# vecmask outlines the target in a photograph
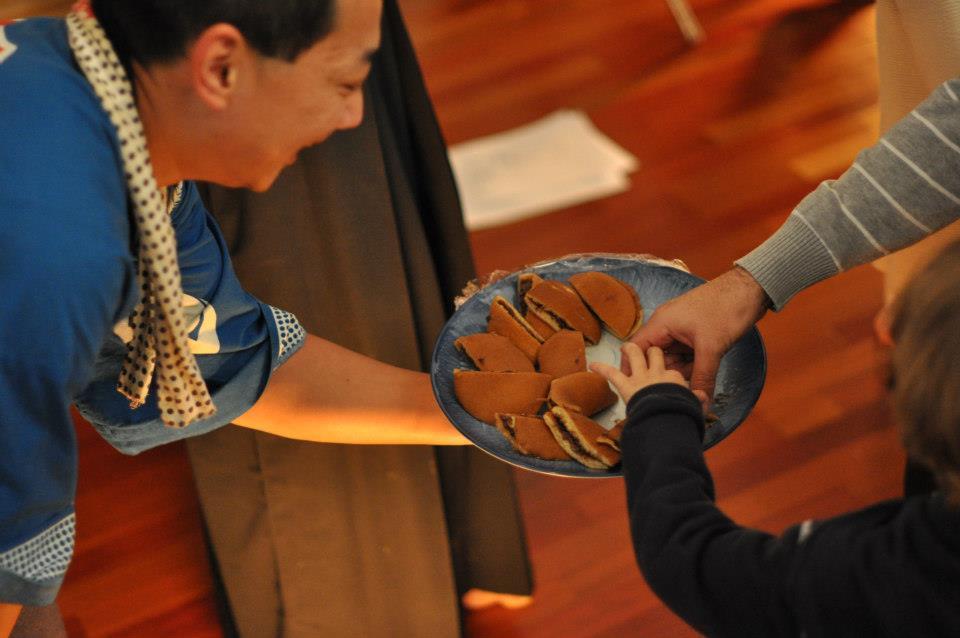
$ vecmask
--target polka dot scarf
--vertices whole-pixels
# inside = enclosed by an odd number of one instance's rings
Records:
[[[118,381],[118,391],[129,399],[133,408],[143,405],[155,376],[158,403],[163,421],[168,427],[182,427],[216,412],[194,357],[189,349],[187,328],[182,309],[182,293],[175,235],[169,215],[171,206],[166,192],[157,185],[153,172],[145,135],[135,103],[132,85],[110,42],[85,0],[74,5],[67,18],[69,44],[81,69],[94,90],[117,132],[120,144],[128,191],[132,203],[139,246],[138,263],[138,282],[141,288],[141,299],[129,320],[133,335]]]

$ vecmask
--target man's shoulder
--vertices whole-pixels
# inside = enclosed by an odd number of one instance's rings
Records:
[[[36,129],[56,130],[67,114],[71,114],[90,128],[101,128],[108,120],[91,88],[76,65],[67,40],[66,26],[63,20],[48,18],[36,18],[19,21],[8,21],[0,25],[0,110],[5,115],[0,120],[0,128],[4,121],[17,126],[25,133],[35,125]]]
[[[66,27],[61,19],[33,19],[4,24],[1,31],[7,56],[0,64],[0,214],[5,220],[4,232],[0,234],[0,252],[9,260],[17,260],[25,271],[47,279],[51,288],[59,279],[73,283],[89,272],[91,277],[100,275],[105,268],[114,273],[118,259],[125,259],[130,248],[126,192],[115,133],[91,88],[75,66],[66,38]],[[83,263],[79,273],[69,271]],[[17,48],[11,55],[9,45]]]
[[[39,18],[6,23],[0,29],[4,57],[0,63],[0,206],[11,216],[21,209],[25,215],[41,194],[48,216],[62,208],[66,213],[87,204],[98,210],[108,207],[99,200],[110,199],[112,209],[125,210],[126,202],[116,134],[90,85],[76,66],[68,42],[64,20]]]
[[[51,18],[33,18],[24,20],[10,20],[0,21],[0,76],[6,82],[29,83],[32,78],[57,79],[65,80],[69,75],[78,73],[73,61],[67,38],[65,21]]]

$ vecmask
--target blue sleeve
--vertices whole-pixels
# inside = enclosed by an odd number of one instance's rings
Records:
[[[72,554],[76,473],[76,446],[68,405],[92,374],[95,358],[119,313],[133,274],[125,207],[126,200],[112,134],[99,113],[93,108],[88,90],[77,80],[56,44],[48,36],[51,22],[29,21],[6,26],[4,35],[20,49],[0,64],[0,300],[0,452],[0,601],[31,605],[47,604],[53,601]]]
[[[293,315],[261,303],[243,290],[232,267],[225,242],[213,218],[204,207],[194,183],[183,184],[180,200],[173,212],[184,294],[185,313],[190,324],[190,343],[218,413],[181,429],[172,429],[162,425],[154,391],[143,406],[133,410],[115,388],[126,347],[119,335],[111,337],[97,364],[96,380],[78,397],[77,407],[111,444],[124,453],[133,454],[170,441],[202,434],[227,424],[251,408],[262,393],[273,371],[302,345],[305,333]]]

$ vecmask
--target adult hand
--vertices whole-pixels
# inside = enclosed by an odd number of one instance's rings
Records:
[[[612,366],[598,362],[590,365],[591,369],[608,380],[622,397],[625,403],[629,403],[633,395],[642,388],[660,383],[674,383],[688,388],[687,382],[679,371],[666,369],[663,351],[657,347],[650,347],[646,354],[634,343],[628,342],[622,346],[623,359],[629,361],[630,372],[626,373]]]
[[[663,304],[631,339],[643,351],[655,346],[664,350],[666,367],[679,371],[690,380],[690,387],[699,396],[706,406],[713,393],[717,371],[722,357],[737,340],[764,315],[769,306],[769,297],[749,273],[738,266],[716,278]],[[624,373],[629,374],[629,360],[623,357]]]

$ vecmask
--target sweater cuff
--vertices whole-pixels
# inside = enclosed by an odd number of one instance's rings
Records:
[[[698,399],[687,387],[674,383],[660,383],[643,388],[634,394],[627,405],[627,415],[628,419],[623,434],[624,438],[633,430],[637,430],[640,422],[662,413],[678,413],[683,414],[693,419],[696,424],[700,441],[702,442],[705,428],[702,407]]]
[[[822,280],[837,274],[841,270],[830,251],[804,221],[795,214],[791,214],[783,225],[767,240],[747,255],[734,262],[750,273],[770,297],[775,310],[779,310],[798,292]]]

